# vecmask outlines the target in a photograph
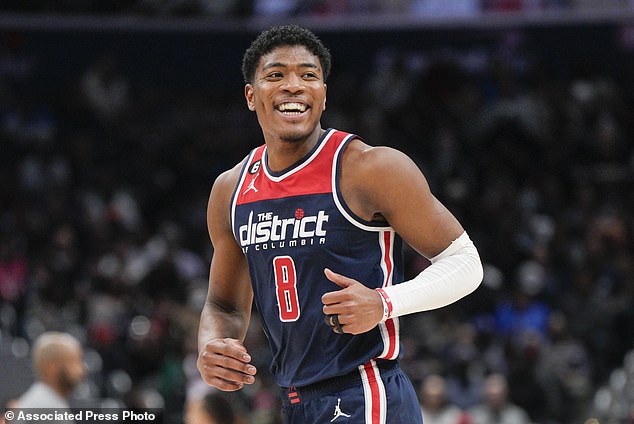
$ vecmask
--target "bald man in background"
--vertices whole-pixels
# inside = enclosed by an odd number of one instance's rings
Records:
[[[45,332],[36,339],[33,349],[33,364],[37,380],[18,400],[17,408],[52,408],[56,409],[69,408],[68,397],[84,378],[86,374],[86,370],[83,360],[83,350],[79,341],[70,334],[58,332]]]

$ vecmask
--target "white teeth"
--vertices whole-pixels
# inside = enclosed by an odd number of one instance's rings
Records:
[[[304,112],[306,109],[306,105],[304,104],[294,102],[291,102],[287,103],[283,103],[278,106],[278,109],[283,112],[288,111],[300,112]]]

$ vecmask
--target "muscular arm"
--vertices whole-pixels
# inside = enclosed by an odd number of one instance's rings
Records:
[[[245,384],[252,384],[256,369],[248,364],[251,358],[242,343],[247,333],[253,297],[246,260],[232,233],[229,216],[231,196],[239,175],[239,168],[237,167],[219,176],[215,182],[209,199],[207,216],[208,230],[214,249],[214,254],[211,262],[208,295],[201,314],[198,335],[198,346],[199,350],[198,367],[202,377],[208,384],[227,391],[240,389]]]
[[[441,307],[453,302],[473,291],[482,279],[482,267],[476,250],[459,222],[443,204],[434,197],[424,176],[412,160],[399,151],[384,147],[370,147],[356,139],[350,143],[343,156],[341,183],[342,194],[349,206],[357,215],[366,220],[382,218],[411,246],[422,255],[432,260],[432,265],[416,278],[388,289],[387,297],[391,299],[396,312],[394,316]],[[325,314],[337,314],[345,332],[356,334],[370,330],[383,318],[384,303],[378,293],[342,275],[325,270],[327,278],[341,286],[343,290],[328,293],[322,298]]]
[[[405,241],[422,255],[429,258],[436,256],[465,231],[460,223],[443,204],[434,197],[423,174],[412,160],[401,152],[387,147],[370,147],[355,139],[345,152],[342,170],[342,185],[343,195],[351,209],[362,218],[369,220],[381,215]]]

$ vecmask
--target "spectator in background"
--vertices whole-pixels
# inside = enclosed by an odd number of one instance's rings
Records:
[[[233,405],[229,400],[226,395],[216,392],[209,392],[203,398],[189,401],[186,406],[184,424],[238,424],[244,422],[239,415]]]
[[[549,337],[551,342],[544,347],[536,372],[544,390],[545,398],[541,406],[550,418],[556,418],[560,422],[571,422],[576,419],[569,414],[571,404],[575,406],[574,410],[582,410],[583,406],[589,404],[592,393],[591,374],[591,369],[587,350],[578,338],[570,331],[566,317],[561,311],[554,311],[549,321]]]
[[[437,374],[433,374],[426,377],[423,382],[420,392],[422,417],[425,424],[466,424],[469,422],[462,410],[455,405],[447,402],[446,393],[446,384],[444,378]]]
[[[36,339],[33,349],[33,364],[38,380],[18,399],[17,408],[69,408],[68,397],[84,378],[86,374],[86,370],[83,360],[83,349],[79,341],[69,333],[53,332],[45,332]]]
[[[484,394],[485,398],[484,402],[476,406],[470,410],[471,420],[472,424],[529,424],[531,421],[527,413],[521,408],[508,400],[508,387],[506,378],[501,374],[494,373],[488,376],[485,381],[484,386]]]
[[[447,347],[446,356],[445,356],[448,368],[446,375],[447,393],[447,397],[449,401],[462,409],[466,410],[477,404],[482,400],[481,387],[484,376],[482,371],[483,367],[479,365],[479,352],[476,343],[476,334],[473,327],[468,324],[459,324],[454,331],[454,338]]]
[[[479,0],[455,0],[450,2],[441,0],[412,0],[410,8],[412,13],[418,16],[475,16],[480,13],[481,6]]]
[[[127,108],[129,103],[129,83],[127,78],[120,69],[118,61],[115,56],[107,54],[99,59],[84,75],[81,83],[82,93],[87,103],[88,107],[92,109],[99,121],[103,123],[109,123],[121,116]]]
[[[27,257],[24,253],[24,249],[17,240],[11,240],[0,238],[0,310],[3,310],[3,304],[9,305],[14,310],[16,318],[16,322],[10,323],[9,332],[20,334],[21,332],[23,312],[26,306],[24,300],[27,287],[28,269]]]
[[[7,409],[13,408],[17,407],[17,399],[11,398],[10,399],[6,399],[2,404],[2,410],[4,411]],[[1,415],[0,413],[0,424],[6,424],[6,420],[5,415],[3,412]]]
[[[515,288],[513,295],[510,301],[500,303],[495,310],[495,318],[497,331],[501,336],[516,339],[523,339],[526,335],[535,333],[542,338],[546,338],[550,310],[549,306],[537,299],[538,289],[534,288],[523,280],[519,281],[519,287]]]

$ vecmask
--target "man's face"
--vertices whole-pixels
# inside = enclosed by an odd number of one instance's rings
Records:
[[[266,137],[276,138],[290,142],[305,140],[314,130],[318,125],[326,104],[326,85],[323,79],[323,72],[319,58],[309,51],[303,45],[279,46],[261,58],[255,73],[253,83],[245,85],[245,95],[249,109],[256,112],[261,127]]]
[[[59,365],[57,378],[59,386],[63,388],[66,392],[70,393],[75,387],[81,383],[85,376],[86,370],[83,360],[83,355],[80,347],[70,349],[65,353]]]

